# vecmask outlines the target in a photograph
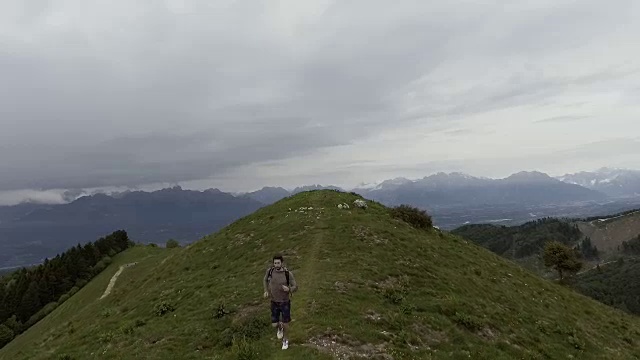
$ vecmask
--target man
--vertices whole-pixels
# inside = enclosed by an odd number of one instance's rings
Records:
[[[291,318],[290,308],[291,309],[290,293],[297,291],[298,287],[293,273],[283,266],[284,260],[280,254],[273,257],[273,266],[266,271],[263,281],[265,298],[271,297],[271,318],[272,326],[277,329],[277,335],[278,339],[282,339],[282,350],[288,349],[288,329]],[[282,319],[279,318],[282,314]]]

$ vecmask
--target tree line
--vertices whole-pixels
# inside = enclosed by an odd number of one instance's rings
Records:
[[[603,303],[620,309],[633,314],[640,315],[640,284],[637,280],[640,275],[640,259],[626,258],[619,258],[616,262],[600,267],[595,271],[590,271],[577,277],[574,287],[583,294],[593,298]]]
[[[453,230],[452,233],[459,235],[480,245],[499,255],[509,258],[518,259],[540,254],[548,241],[552,239],[566,245],[573,246],[578,243],[583,236],[576,224],[572,224],[563,219],[544,217],[516,226],[498,226],[491,224],[476,224],[466,225]],[[597,256],[597,250],[591,247],[590,240],[581,247],[586,250],[585,255],[590,256]]]
[[[624,254],[631,255],[640,255],[640,233],[637,237],[632,239],[628,241],[623,241],[621,247],[619,245],[618,250],[621,250]]]
[[[74,294],[110,264],[112,257],[130,247],[135,245],[124,230],[119,230],[94,242],[75,246],[51,259],[45,259],[44,263],[30,268],[22,268],[0,278],[0,348],[41,319]]]

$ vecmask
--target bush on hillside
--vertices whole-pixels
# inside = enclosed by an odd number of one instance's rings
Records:
[[[0,348],[7,344],[8,343],[13,339],[14,335],[14,334],[13,330],[3,324],[0,324]]]
[[[557,241],[551,241],[546,244],[543,257],[545,266],[555,269],[558,273],[561,281],[563,279],[565,273],[574,274],[578,272],[582,267],[582,262],[580,262],[576,253],[573,249]]]
[[[427,229],[433,227],[432,219],[430,215],[428,215],[426,211],[406,204],[401,205],[391,209],[391,216],[395,218],[403,221],[418,229]]]
[[[640,235],[636,236],[638,237],[632,239],[628,241],[623,241],[621,247],[621,249],[619,245],[618,250],[620,250],[624,253],[630,255],[640,255]]]
[[[156,305],[154,311],[157,316],[162,316],[170,312],[171,312],[175,311],[175,307],[169,302],[166,300],[164,300],[157,304]]]
[[[176,248],[180,247],[180,244],[174,239],[168,239],[166,243],[166,248]]]
[[[6,326],[15,333],[19,333],[20,332],[23,325],[17,318],[15,314],[8,319],[4,322],[5,327]]]

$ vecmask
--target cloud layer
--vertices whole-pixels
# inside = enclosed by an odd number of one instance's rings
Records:
[[[636,34],[640,33],[640,8],[635,1],[520,1],[479,5],[471,1],[444,2],[400,1],[391,7],[384,1],[180,1],[146,2],[114,1],[90,4],[82,1],[44,2],[11,0],[0,5],[0,174],[0,190],[87,188],[181,182],[238,190],[271,184],[288,186],[309,181],[351,184],[392,176],[425,175],[434,170],[463,171],[489,176],[530,168],[563,173],[578,165],[589,168],[608,166],[640,167],[639,153],[619,154],[617,144],[635,144],[640,133],[639,106],[640,52]],[[604,144],[596,155],[583,151],[592,143]]]

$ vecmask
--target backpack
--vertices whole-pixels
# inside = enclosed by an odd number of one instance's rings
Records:
[[[289,271],[286,267],[284,268],[286,280],[287,286],[288,287],[290,286],[289,277]],[[272,274],[275,268],[272,266],[269,270],[267,278],[267,282],[269,283],[272,277]]]

